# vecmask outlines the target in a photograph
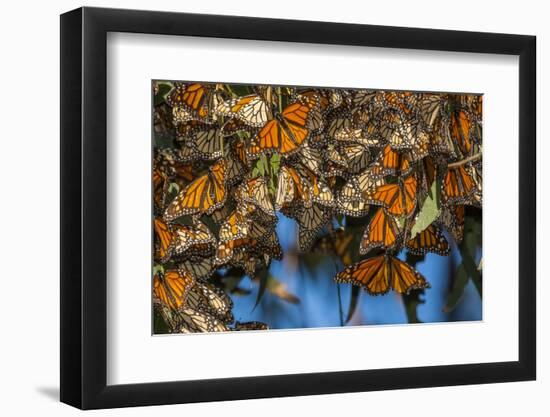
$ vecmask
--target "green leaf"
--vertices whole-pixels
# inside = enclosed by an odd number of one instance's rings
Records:
[[[172,85],[167,83],[159,83],[158,91],[154,98],[154,105],[158,105],[165,101],[166,97],[166,96],[171,90],[172,89]]]
[[[256,308],[263,297],[267,288],[267,284],[269,277],[269,273],[267,268],[265,268],[258,274],[259,284],[259,288],[256,301],[253,310]]]
[[[273,173],[277,173],[279,171],[280,165],[280,158],[279,154],[275,153],[276,154],[273,154],[270,160],[270,162],[272,169]]]
[[[171,148],[174,146],[172,137],[158,134],[154,136],[155,143],[155,147],[160,148]]]
[[[266,167],[264,164],[264,159],[260,158],[256,163],[256,167],[258,171],[261,176],[264,176],[266,171]]]
[[[153,333],[156,334],[166,334],[170,332],[170,330],[168,325],[162,317],[157,311],[154,312],[154,316]]]
[[[153,275],[155,275],[160,272],[160,273],[164,273],[165,270],[163,265],[159,264],[154,264],[153,269]]]
[[[462,258],[462,263],[468,276],[471,278],[480,296],[482,295],[482,282],[481,273],[475,261],[475,255],[478,245],[481,240],[481,223],[468,216],[465,220],[465,231],[464,238],[459,248]]]
[[[440,213],[440,209],[438,195],[438,181],[434,181],[431,187],[428,195],[419,213],[411,230],[411,239],[424,230],[431,224],[436,220]]]
[[[454,278],[453,286],[449,295],[448,296],[446,304],[443,310],[445,313],[449,313],[455,308],[462,297],[465,288],[469,280],[468,275],[465,268],[463,264],[461,264],[456,271]]]
[[[420,290],[413,290],[408,294],[403,294],[403,299],[405,306],[407,317],[409,323],[419,323],[423,322],[418,318],[418,305],[423,304],[425,302],[421,297],[424,293],[424,289]]]
[[[178,184],[174,182],[171,182],[169,185],[168,190],[168,194],[175,193],[179,193],[180,189]]]

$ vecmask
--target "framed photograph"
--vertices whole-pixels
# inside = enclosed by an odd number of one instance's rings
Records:
[[[61,15],[61,402],[86,409],[534,380],[536,375],[535,268],[536,227],[535,162],[535,37],[528,36],[272,19],[93,8],[81,8]]]

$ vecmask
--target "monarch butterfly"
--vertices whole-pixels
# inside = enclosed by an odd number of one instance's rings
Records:
[[[238,320],[235,324],[234,328],[231,330],[238,331],[250,331],[265,330],[269,330],[269,326],[265,323],[257,321],[245,322],[238,322]]]
[[[232,313],[233,303],[230,297],[222,290],[210,283],[195,282],[189,290],[186,301],[186,306],[194,310],[206,313],[226,323],[234,322]]]
[[[153,169],[153,193],[154,205],[155,211],[159,211],[164,209],[166,195],[168,191],[168,179],[166,175],[159,169]]]
[[[405,150],[409,151],[410,158],[415,161],[427,155],[429,151],[430,138],[428,134],[420,128],[418,121],[415,119],[405,118],[401,113],[386,112],[381,123],[380,132],[382,138],[388,142],[394,150],[400,151]]]
[[[412,168],[408,157],[405,152],[399,153],[401,152],[394,151],[390,145],[386,145],[380,153],[374,165],[373,172],[377,175],[397,175],[399,176],[408,174]]]
[[[335,281],[339,283],[349,283],[363,287],[370,295],[378,295],[387,293],[391,289],[402,294],[407,294],[413,289],[417,289],[428,288],[429,286],[424,277],[411,266],[395,257],[387,255],[381,255],[376,257],[366,259],[359,262],[346,268],[335,276]]]
[[[321,150],[318,149],[311,146],[309,138],[302,145],[299,151],[295,153],[287,159],[290,165],[300,163],[308,169],[313,172],[321,172],[323,164],[323,158]]]
[[[230,261],[233,256],[234,249],[254,243],[249,236],[250,221],[243,212],[242,206],[236,209],[235,209],[221,226],[219,234],[219,242],[215,262],[216,265],[223,265]]]
[[[178,194],[174,200],[169,204],[164,213],[164,220],[170,222],[184,215],[200,213],[201,214],[210,214],[224,204],[226,197],[225,180],[227,165],[224,159],[221,159],[209,168],[209,172],[199,177],[192,182]]]
[[[462,241],[464,233],[465,211],[465,205],[455,205],[453,206],[444,206],[440,218],[441,222],[445,225],[446,229],[450,232],[455,240],[458,244]]]
[[[332,209],[315,204],[310,207],[303,207],[297,210],[293,215],[297,222],[299,227],[298,240],[300,252],[307,252],[311,247],[319,233],[332,217]]]
[[[373,190],[367,193],[366,199],[369,204],[381,205],[387,209],[388,213],[399,216],[410,216],[416,207],[416,201],[417,181],[415,176],[413,174],[404,180],[399,180],[399,182],[395,184],[385,184],[377,187]]]
[[[264,176],[250,179],[244,181],[237,189],[237,197],[240,201],[251,204],[255,207],[259,208],[267,217],[268,221],[276,221],[276,217],[274,205],[270,198],[267,184],[267,180]]]
[[[443,195],[447,204],[461,203],[461,204],[469,202],[473,192],[475,191],[475,184],[473,178],[463,165],[456,167],[448,168],[442,185],[443,187]]]
[[[159,218],[154,218],[155,242],[156,240],[155,249],[155,259],[161,262],[166,262],[170,258],[172,251],[172,243],[173,235],[167,224],[163,220]]]
[[[373,100],[374,100],[377,93],[377,91],[375,90],[357,90],[354,95],[352,103],[353,103],[354,107],[360,107],[369,106],[373,104]]]
[[[351,177],[338,193],[336,201],[336,211],[343,214],[353,217],[363,217],[369,212],[369,205],[363,194],[360,178],[358,177]]]
[[[202,281],[207,280],[211,276],[214,271],[212,259],[211,257],[188,257],[183,261],[178,262],[178,269],[181,271],[185,271],[193,276],[197,280]]]
[[[294,217],[293,213],[301,208],[311,208],[314,203],[329,207],[334,207],[334,198],[331,190],[325,182],[312,172],[302,166],[292,167],[284,165],[280,168],[277,191],[275,201],[275,207],[281,210],[290,217]]]
[[[288,105],[281,113],[276,113],[274,118],[268,121],[254,138],[251,145],[248,149],[249,154],[254,157],[263,152],[270,151],[276,151],[283,155],[289,154],[297,150],[307,137],[309,133],[306,125],[311,108],[299,102]]]
[[[366,255],[372,248],[382,247],[386,249],[394,247],[398,240],[402,234],[395,220],[392,216],[387,214],[383,208],[379,208],[372,218],[363,235],[360,245],[360,255]]]
[[[190,226],[175,224],[172,225],[173,236],[172,240],[171,249],[172,257],[180,256],[186,258],[196,256],[209,256],[214,250],[214,246],[216,242],[215,238],[206,225],[198,221],[194,226]]]
[[[424,128],[430,131],[434,129],[436,123],[441,117],[442,112],[446,101],[447,100],[447,96],[443,94],[430,94],[421,94],[421,96],[418,105],[418,116],[419,120],[423,123]]]
[[[282,259],[282,250],[273,224],[264,224],[260,222],[252,222],[250,228],[249,234],[256,244],[251,247],[252,252],[269,256],[269,258],[278,260]]]
[[[167,103],[173,108],[174,124],[182,123],[197,117],[201,119],[208,119],[210,110],[215,109],[220,99],[217,93],[212,86],[199,83],[186,84],[180,83],[176,83],[175,88],[167,95]]]
[[[301,102],[310,108],[310,112],[306,126],[311,133],[318,133],[323,130],[325,123],[325,115],[329,108],[330,102],[328,98],[319,90],[303,90],[293,96],[293,101]]]
[[[199,159],[206,160],[214,160],[223,156],[224,144],[224,135],[220,128],[216,127],[211,127],[211,128],[197,132],[192,136],[191,143],[194,153]]]
[[[180,333],[193,333],[216,332],[222,332],[230,330],[228,326],[222,321],[204,312],[195,310],[191,308],[183,308],[175,318],[174,325],[175,332]]]
[[[336,175],[345,177],[349,174],[356,174],[367,168],[370,162],[370,153],[367,147],[361,144],[352,142],[342,143],[330,144],[327,148],[327,152],[329,163],[329,175]]]
[[[435,180],[437,175],[437,168],[432,157],[425,157],[422,161],[421,165],[421,169],[419,169],[420,181],[424,190],[427,192],[430,188]]]
[[[288,208],[299,199],[305,206],[311,206],[312,202],[310,194],[309,185],[303,177],[298,174],[297,170],[289,166],[283,165],[280,169],[276,196],[275,201],[275,208],[279,210],[283,208]]]
[[[241,148],[242,142],[238,141],[235,141],[230,148],[227,157],[224,158],[227,168],[226,183],[226,187],[230,187],[236,184],[242,180],[243,176],[247,173],[248,169],[246,162],[241,159]]]
[[[218,114],[237,118],[249,126],[259,128],[264,126],[272,116],[270,106],[260,95],[255,94],[227,100],[221,103],[217,106],[216,111]]]
[[[191,275],[185,272],[181,273],[176,270],[170,270],[163,273],[159,272],[153,276],[153,298],[156,303],[160,303],[174,310],[181,308],[185,303],[189,292],[195,281]]]
[[[464,155],[468,155],[472,148],[471,132],[472,126],[471,119],[468,113],[462,110],[455,111],[451,112],[451,136],[454,141],[458,146],[460,150]]]
[[[181,152],[176,149],[162,149],[156,153],[155,162],[156,167],[170,177],[175,177],[176,182],[181,180],[190,181],[194,179],[193,169],[192,165],[182,158]]]
[[[432,223],[425,229],[419,233],[413,238],[408,240],[405,246],[410,252],[416,255],[423,255],[428,252],[432,252],[446,257],[450,253],[449,244],[439,228]]]

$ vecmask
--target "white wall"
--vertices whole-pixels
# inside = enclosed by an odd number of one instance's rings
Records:
[[[0,224],[3,293],[0,308],[3,335],[0,344],[0,408],[4,415],[24,415],[34,412],[43,415],[74,415],[77,411],[57,402],[58,389],[59,221],[59,13],[81,6],[80,2],[64,0],[52,4],[45,2],[4,2],[0,18],[1,82],[0,176],[2,196]],[[550,304],[543,299],[550,293],[550,284],[543,270],[539,268],[538,327],[539,377],[537,382],[307,397],[103,411],[98,415],[152,415],[160,413],[168,415],[277,415],[304,412],[333,416],[342,413],[437,416],[500,415],[547,415],[550,408],[543,395],[550,391],[550,366],[544,353],[549,351],[550,331],[545,319],[549,316]],[[497,2],[492,5],[477,1],[446,2],[430,1],[359,2],[351,0],[316,2],[276,0],[268,2],[237,0],[213,0],[200,2],[127,0],[118,2],[88,0],[86,5],[206,13],[242,15],[436,28],[533,34],[538,36],[538,118],[540,127],[545,108],[540,97],[550,95],[548,83],[540,79],[544,68],[548,74],[550,29],[543,1]],[[548,167],[540,166],[541,156],[550,152],[550,146],[541,139],[550,133],[545,126],[544,133],[539,127],[539,175],[538,180],[539,214],[549,199],[543,183],[550,180]],[[539,216],[539,260],[545,255],[550,243],[550,223],[546,215]]]

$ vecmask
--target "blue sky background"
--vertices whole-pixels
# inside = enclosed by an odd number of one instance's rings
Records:
[[[300,304],[292,304],[271,294],[266,291],[258,306],[254,308],[258,291],[258,284],[253,282],[247,276],[242,280],[239,287],[252,292],[247,295],[233,295],[235,320],[248,321],[256,320],[268,323],[270,328],[277,329],[320,327],[337,327],[341,325],[340,319],[337,284],[333,280],[336,270],[334,259],[327,255],[313,274],[300,262],[295,262],[287,257],[280,261],[273,261],[270,267],[270,274],[286,285],[289,292],[300,298]],[[434,254],[428,254],[423,262],[418,263],[416,267],[431,284],[431,288],[425,290],[424,304],[420,304],[417,311],[418,317],[422,322],[437,322],[482,320],[482,306],[481,299],[474,285],[470,282],[456,308],[448,314],[443,311],[449,291],[452,268],[461,260],[455,247],[450,256],[445,257]],[[392,291],[382,296],[371,296],[362,290],[357,307],[349,325],[403,324],[408,322],[402,296]],[[277,227],[277,231],[284,254],[296,244],[297,226],[293,220],[280,215]],[[350,302],[351,284],[339,284],[343,309],[345,317]]]

